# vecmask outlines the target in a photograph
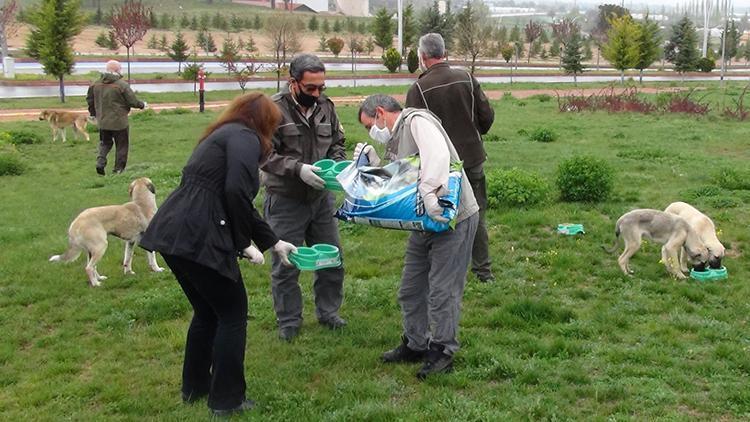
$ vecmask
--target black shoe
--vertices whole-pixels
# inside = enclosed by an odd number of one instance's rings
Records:
[[[426,351],[413,350],[407,346],[408,342],[406,337],[402,335],[402,343],[397,347],[384,353],[381,358],[386,363],[415,362],[420,362],[424,360]]]
[[[183,403],[188,404],[192,404],[206,397],[208,393],[193,393],[187,394],[184,392],[182,392],[181,395]]]
[[[340,329],[347,325],[347,321],[337,315],[335,315],[327,319],[319,320],[320,324],[332,330]]]
[[[251,400],[246,399],[239,405],[233,408],[227,409],[211,409],[212,415],[218,417],[226,417],[241,413],[253,409],[255,406],[255,402]]]
[[[444,373],[448,373],[452,372],[453,368],[452,364],[453,360],[452,356],[445,354],[443,345],[431,343],[426,355],[424,364],[417,374],[418,379],[423,380],[432,374]]]
[[[299,333],[299,327],[295,326],[286,326],[288,327],[283,327],[279,329],[279,338],[284,341],[291,342]]]
[[[105,174],[105,169],[102,167],[96,167],[96,171],[98,175],[104,176]]]

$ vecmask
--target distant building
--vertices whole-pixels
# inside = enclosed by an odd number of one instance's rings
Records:
[[[282,0],[275,0],[274,3],[276,9],[287,10],[291,10],[305,12],[328,12],[328,0],[297,0],[286,3]],[[246,4],[255,6],[272,8],[272,0],[232,0],[233,3],[240,4]]]
[[[337,11],[338,12],[348,16],[365,17],[370,16],[369,11],[369,0],[335,0]]]

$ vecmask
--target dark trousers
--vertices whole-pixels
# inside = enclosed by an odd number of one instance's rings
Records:
[[[222,276],[214,270],[194,262],[175,256],[162,254],[165,261],[172,271],[192,306],[194,313],[187,335],[182,378],[182,393],[185,398],[193,398],[208,394],[208,406],[213,409],[229,409],[237,406],[245,400],[244,356],[245,352],[248,305],[246,291],[242,280],[234,281]]]
[[[481,279],[489,278],[493,276],[491,268],[491,259],[489,253],[489,240],[485,220],[485,215],[487,207],[487,202],[486,179],[482,163],[474,167],[465,169],[466,174],[472,187],[473,192],[479,206],[479,222],[474,239],[472,251],[472,263],[471,268],[473,273]]]
[[[114,144],[116,148],[115,155],[115,159],[114,172],[122,172],[125,168],[127,163],[129,146],[129,127],[121,130],[105,130],[101,129],[99,132],[100,141],[99,148],[99,153],[97,159],[97,168],[105,169],[107,162],[107,157]]]

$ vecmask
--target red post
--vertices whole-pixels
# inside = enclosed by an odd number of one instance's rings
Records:
[[[201,67],[198,72],[199,88],[199,111],[204,113],[205,103],[204,97],[205,87],[205,73],[203,68]]]

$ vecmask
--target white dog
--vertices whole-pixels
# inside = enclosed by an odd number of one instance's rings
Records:
[[[64,254],[52,256],[49,261],[53,262],[58,261],[69,262],[75,260],[84,249],[88,254],[88,260],[85,269],[91,287],[99,286],[101,280],[108,278],[97,272],[96,265],[106,251],[108,243],[107,236],[111,234],[126,241],[123,265],[124,274],[134,274],[131,268],[134,249],[157,210],[155,196],[155,187],[149,178],[140,178],[133,181],[129,187],[129,194],[132,201],[124,204],[89,208],[80,213],[71,224],[68,231],[69,243],[68,249]],[[152,271],[160,272],[164,269],[159,267],[156,261],[155,253],[147,252],[149,266]]]
[[[665,212],[677,215],[685,219],[688,223],[698,234],[700,238],[706,246],[709,254],[708,261],[710,268],[714,269],[718,269],[722,266],[721,262],[725,255],[725,248],[717,237],[715,225],[711,219],[691,205],[684,202],[674,202],[665,209]],[[681,251],[680,256],[681,267],[683,271],[687,271],[687,265],[684,251]]]

